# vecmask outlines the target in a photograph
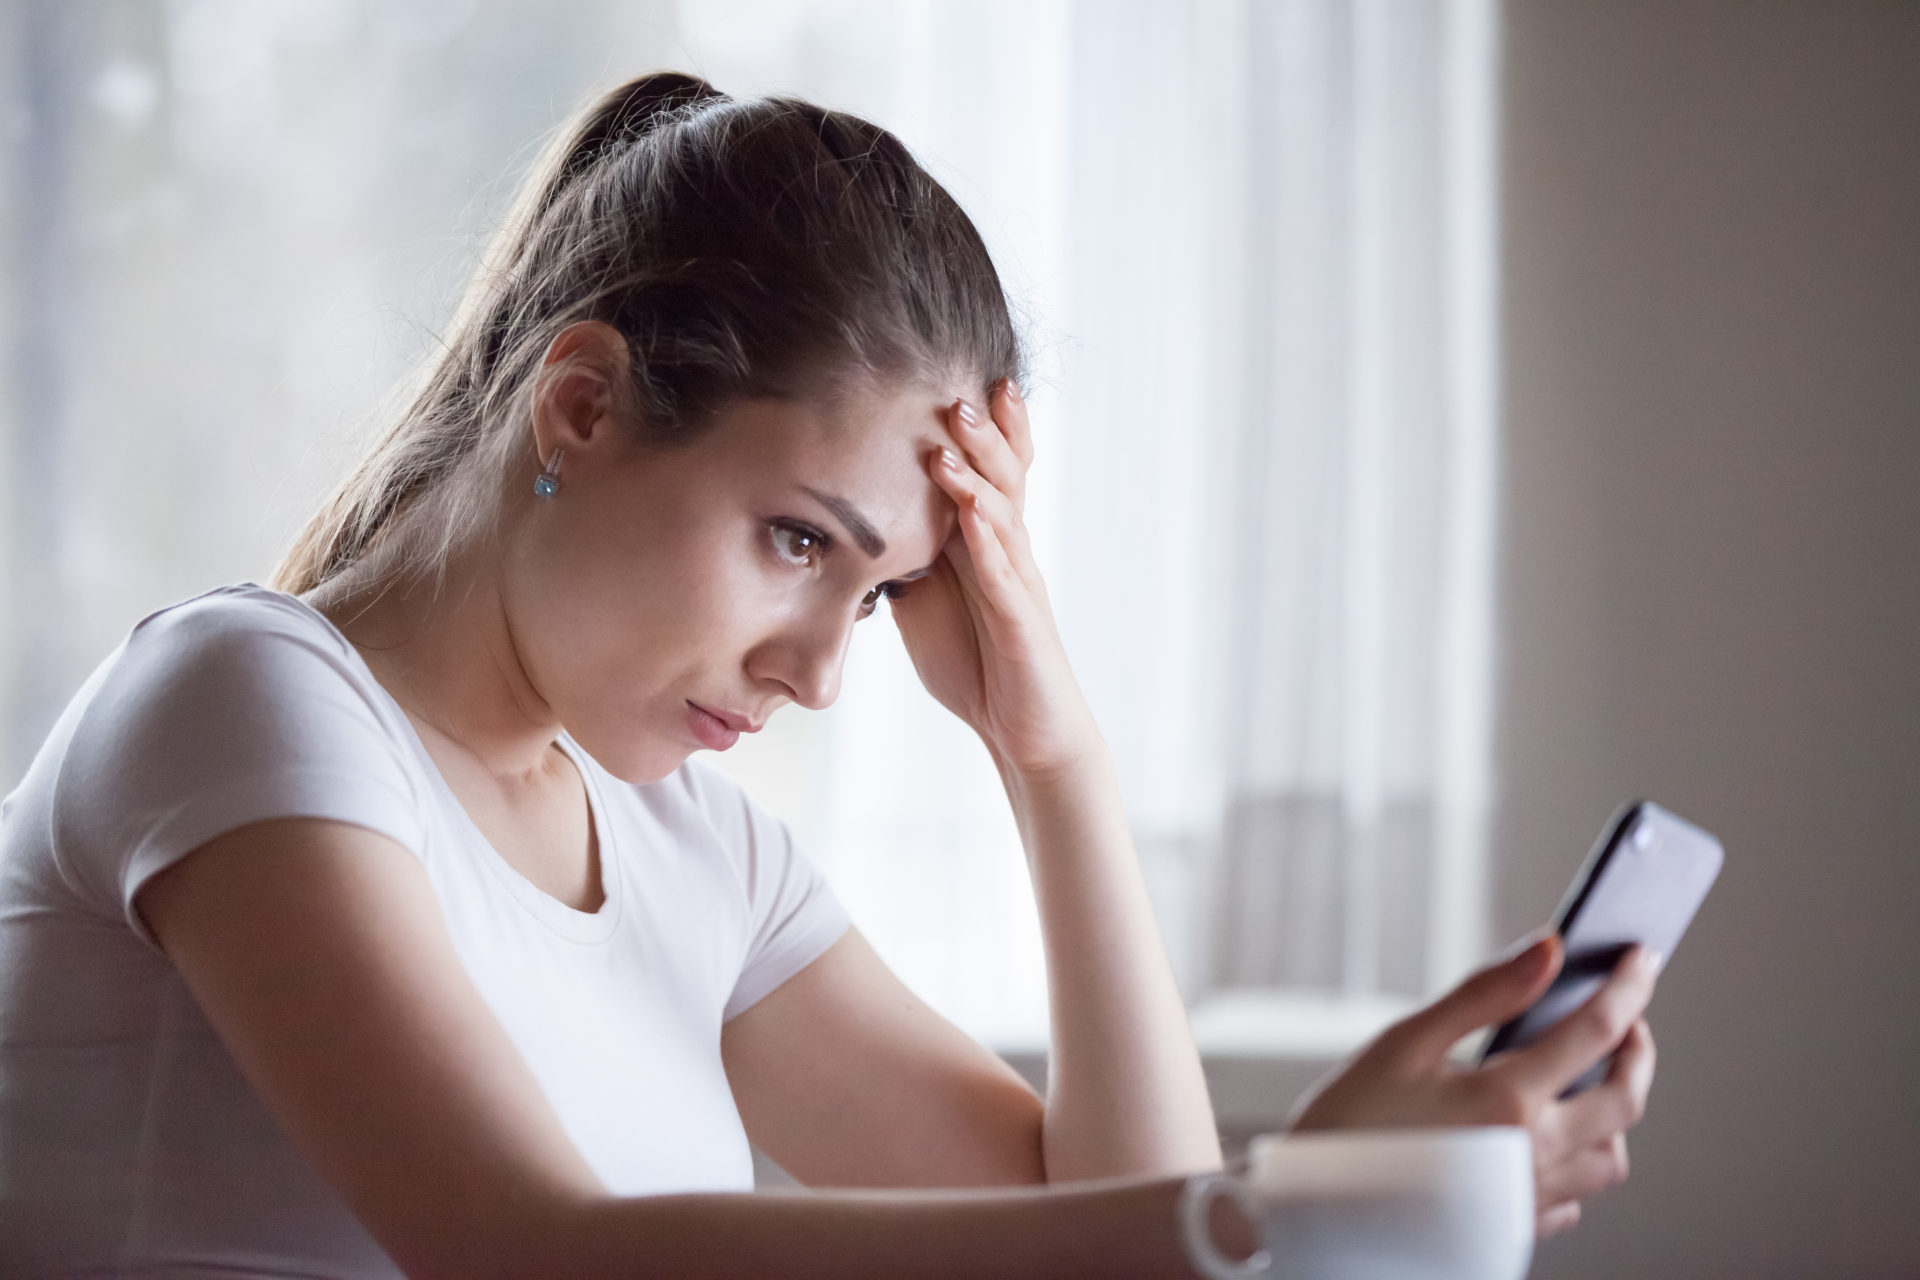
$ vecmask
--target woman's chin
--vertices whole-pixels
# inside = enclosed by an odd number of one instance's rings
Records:
[[[636,785],[646,785],[662,781],[679,769],[697,748],[691,744],[659,740],[622,744],[622,749],[604,754],[575,735],[575,739],[600,766],[622,781]]]
[[[668,751],[656,751],[648,754],[643,765],[636,768],[632,776],[622,775],[626,780],[642,785],[659,782],[669,777],[679,769],[694,752],[686,748],[678,748]]]

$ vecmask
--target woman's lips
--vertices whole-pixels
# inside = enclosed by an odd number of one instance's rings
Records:
[[[704,746],[717,751],[725,751],[737,742],[740,734],[714,715],[696,704],[688,702],[687,722],[694,737]]]

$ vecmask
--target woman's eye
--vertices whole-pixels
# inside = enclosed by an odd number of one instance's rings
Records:
[[[863,618],[870,616],[876,607],[879,599],[884,597],[890,600],[897,599],[905,594],[905,583],[883,583],[870,591],[861,601],[857,617]]]
[[[777,524],[770,526],[775,552],[786,563],[795,567],[808,567],[814,563],[821,551],[824,541],[820,536],[807,530],[793,526]]]

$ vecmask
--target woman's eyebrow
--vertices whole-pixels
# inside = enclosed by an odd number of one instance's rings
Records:
[[[877,559],[884,554],[887,548],[884,540],[864,517],[845,500],[802,486],[803,490],[833,514],[846,529],[854,541],[869,558]]]

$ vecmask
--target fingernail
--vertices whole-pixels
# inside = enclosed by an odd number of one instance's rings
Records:
[[[1005,394],[1014,402],[1021,402],[1023,398],[1020,388],[1013,378],[1007,377],[1004,381]]]
[[[943,446],[939,450],[939,462],[946,468],[957,471],[959,467],[957,455],[951,450]]]
[[[976,425],[978,418],[972,407],[964,400],[959,400],[957,404],[957,412],[963,424],[970,428]]]

